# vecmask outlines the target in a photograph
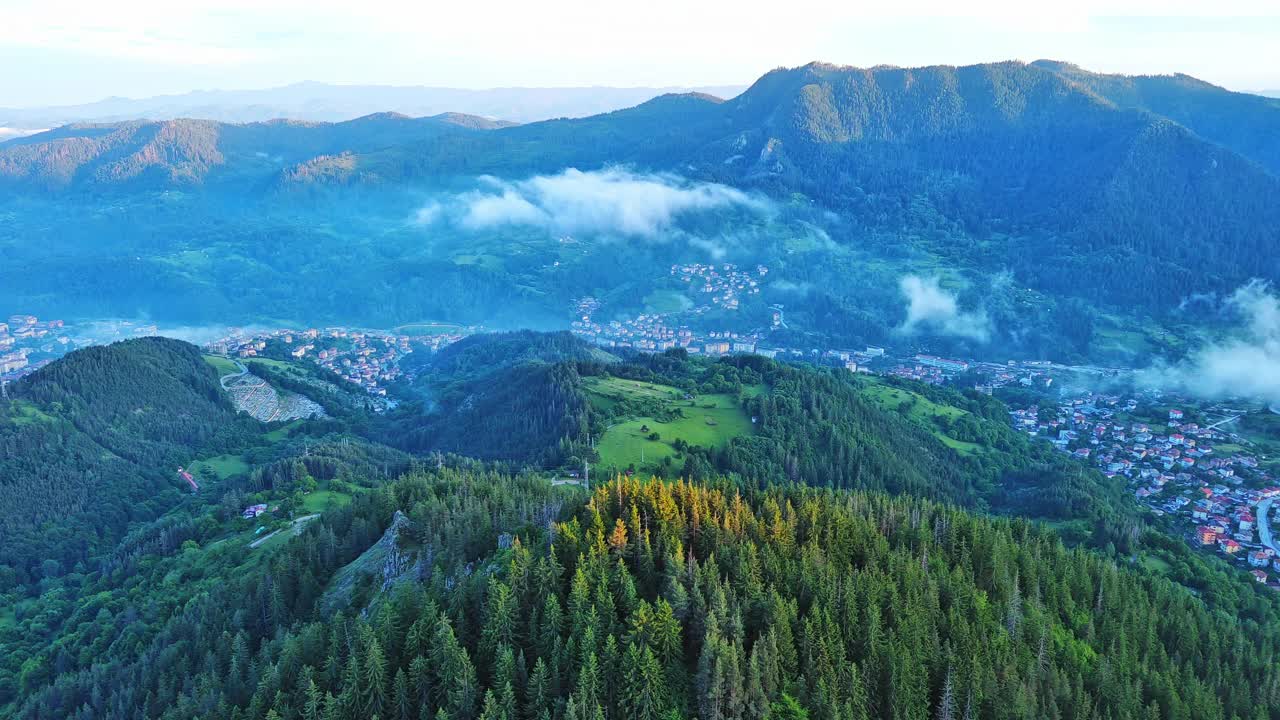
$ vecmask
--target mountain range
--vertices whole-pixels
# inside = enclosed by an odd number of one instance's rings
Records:
[[[44,162],[79,155],[88,164],[132,154],[154,155],[159,164],[177,166],[214,153],[225,155],[200,171],[169,173],[174,181],[199,181],[218,166],[246,162],[247,149],[287,153],[290,160],[306,160],[311,153],[350,152],[385,181],[420,179],[432,171],[509,170],[520,160],[501,156],[520,148],[530,165],[636,162],[656,166],[713,161],[728,166],[720,174],[741,178],[789,170],[814,172],[811,163],[842,164],[851,152],[891,163],[939,144],[984,143],[984,136],[1018,134],[1024,142],[1052,132],[1060,143],[1095,140],[1100,159],[1116,166],[1136,143],[1199,147],[1198,140],[1222,146],[1276,175],[1280,170],[1280,136],[1273,132],[1280,112],[1280,100],[1230,91],[1183,75],[1134,77],[1091,73],[1066,63],[1041,61],[955,67],[861,69],[818,64],[770,72],[730,102],[707,92],[661,94],[634,107],[585,118],[556,120],[516,128],[508,116],[473,110],[461,101],[427,117],[412,117],[390,107],[332,124],[282,116],[230,123],[213,118],[140,120],[147,112],[118,107],[125,122],[81,122],[4,143],[5,176],[37,177]],[[466,139],[467,150],[480,156],[463,160],[421,143],[436,138],[444,125],[456,130],[506,128],[506,133]],[[75,180],[132,180],[129,174]],[[410,162],[409,166],[392,172],[385,164]],[[1044,154],[1047,147],[1009,149]],[[1161,127],[1166,120],[1180,127]]]
[[[1267,532],[1277,466],[1264,405],[1193,401],[1179,393],[1096,392],[1120,372],[1044,361],[1099,363],[1181,346],[1237,311],[1248,330],[1197,359],[1216,372],[1243,359],[1254,396],[1275,376],[1280,300],[1259,278],[1280,281],[1280,101],[1230,92],[1185,76],[1118,77],[1042,61],[908,69],[813,65],[772,71],[736,97],[674,92],[603,114],[521,124],[434,107],[419,117],[383,110],[338,120],[132,119],[74,123],[0,144],[0,316],[23,375],[0,386],[0,718],[92,720],[925,720],[1054,718],[1280,720],[1280,605]],[[59,353],[95,317],[139,317],[221,340],[202,348],[173,338],[141,337]],[[200,323],[280,328],[201,332]]]
[[[191,118],[240,123],[280,119],[338,122],[380,112],[393,112],[414,116],[425,116],[457,112],[514,122],[529,122],[560,117],[578,117],[621,109],[670,92],[702,92],[730,98],[745,88],[731,85],[687,88],[609,87],[520,88],[471,89],[417,86],[343,85],[303,82],[275,88],[248,90],[206,90],[145,98],[113,97],[85,104],[29,108],[0,108],[0,126],[18,129],[39,129],[80,122],[117,122],[146,118],[156,120]]]
[[[53,220],[25,206],[13,209],[15,247],[39,247],[30,240],[77,212],[121,218],[90,209],[97,203],[147,205],[152,192],[178,190],[188,205],[182,219],[209,211],[233,237],[250,238],[271,209],[289,216],[288,235],[332,226],[315,213],[386,211],[383,223],[358,228],[359,236],[400,233],[428,194],[486,177],[512,182],[576,169],[590,173],[618,167],[679,182],[733,187],[787,210],[788,230],[768,229],[778,246],[750,245],[737,260],[787,266],[791,283],[817,289],[795,308],[816,332],[838,332],[839,342],[884,342],[903,311],[889,309],[899,277],[869,278],[870,291],[848,287],[826,271],[865,272],[867,255],[907,267],[923,262],[953,268],[987,303],[1008,340],[1054,325],[1063,299],[1073,298],[1109,311],[1166,313],[1190,295],[1230,292],[1252,278],[1280,280],[1273,258],[1280,243],[1280,100],[1234,92],[1182,75],[1139,77],[1096,74],[1064,62],[1036,61],[965,66],[852,68],[817,63],[771,71],[731,100],[704,93],[665,94],[626,109],[586,117],[514,124],[454,113],[417,118],[386,112],[335,123],[288,120],[234,123],[190,119],[74,124],[0,144],[0,183],[17,202],[53,203]],[[499,304],[534,318],[562,313],[572,290],[564,281],[556,288],[507,242],[494,248],[485,267],[455,258],[431,287],[492,285],[499,294],[529,288],[524,300]],[[376,322],[405,322],[454,313],[447,301],[421,308],[413,301],[387,301]],[[107,234],[171,236],[154,228],[155,208],[115,221]],[[1038,294],[1036,317],[1017,308],[1027,302],[990,283],[1008,274]],[[825,236],[803,261],[779,234],[799,230]],[[633,260],[637,275],[692,258],[672,251]],[[698,241],[715,260],[740,228],[725,225]],[[395,262],[402,275],[409,255],[383,245],[361,270]],[[291,257],[330,257],[312,247],[280,245]],[[254,208],[248,220],[236,220],[226,205]],[[1060,337],[1036,344],[1035,352],[1064,347]],[[61,243],[83,231],[82,224],[57,232]],[[1,277],[17,289],[34,282],[28,277]],[[405,286],[384,276],[370,281],[380,288]],[[142,275],[153,278],[173,271],[169,262]],[[53,287],[14,291],[50,298]],[[839,262],[813,254],[823,249],[846,256]],[[335,314],[296,322],[352,320]],[[236,240],[235,257],[253,253]],[[206,272],[173,283],[203,282]],[[1088,338],[1069,344],[1087,352]],[[130,245],[128,257],[147,259]]]

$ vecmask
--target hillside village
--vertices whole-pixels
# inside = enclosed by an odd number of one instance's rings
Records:
[[[764,265],[758,265],[754,272],[739,270],[736,265],[729,263],[719,265],[695,263],[683,265],[673,265],[670,273],[695,291],[708,297],[711,304],[729,310],[738,310],[742,296],[760,294],[759,281],[767,275],[770,269]]]
[[[921,353],[899,358],[876,346],[857,350],[785,347],[770,341],[769,331],[697,330],[673,323],[671,314],[649,313],[603,323],[592,320],[601,303],[587,296],[576,302],[572,332],[602,347],[657,352],[675,348],[710,357],[751,353],[942,385],[962,385],[990,395],[1002,388],[1023,388],[1053,399],[1053,403],[1011,408],[1009,417],[1016,427],[1129,484],[1136,499],[1190,542],[1250,571],[1258,581],[1280,589],[1280,548],[1271,536],[1270,507],[1280,488],[1263,459],[1230,429],[1243,412],[1221,407],[1212,408],[1221,417],[1210,422],[1192,399],[1154,414],[1168,400],[1152,396],[1059,391],[1054,380],[1071,375],[1114,376],[1123,370],[1064,366],[1045,361],[1009,361],[1005,363],[942,357]],[[376,411],[394,406],[388,386],[411,378],[400,363],[409,353],[437,350],[479,329],[443,326],[426,335],[339,327],[230,332],[205,346],[208,352],[239,360],[307,361],[367,393]],[[76,347],[157,333],[155,325],[123,321],[75,325],[16,313],[0,324],[0,381],[19,379]],[[752,275],[729,266],[673,266],[672,274],[710,294],[717,304],[740,290],[750,293],[768,270],[762,266]],[[319,406],[296,408],[261,390],[262,380],[247,372],[243,378],[229,378],[228,392],[241,393],[263,418],[323,415]]]
[[[767,265],[757,265],[754,271],[742,270],[732,263],[714,264],[694,263],[670,266],[670,276],[678,281],[681,288],[677,298],[688,306],[672,312],[647,312],[631,317],[598,322],[593,315],[603,307],[601,301],[589,295],[573,300],[571,331],[589,341],[606,348],[629,348],[658,353],[679,346],[692,354],[719,356],[735,353],[752,353],[769,354],[778,351],[760,347],[766,332],[724,328],[712,330],[695,329],[687,322],[716,310],[733,313],[739,310],[744,299],[760,295],[760,283],[769,272]],[[781,324],[781,310],[774,313],[774,326]]]
[[[1258,582],[1280,589],[1280,550],[1272,537],[1269,514],[1272,501],[1280,494],[1280,485],[1255,454],[1246,449],[1225,428],[1245,413],[1231,408],[1213,408],[1224,417],[1210,424],[1190,420],[1192,412],[1179,407],[1167,408],[1161,421],[1139,419],[1151,416],[1153,406],[1136,397],[1088,393],[1060,401],[1051,413],[1044,406],[1013,409],[1009,412],[1014,425],[1034,437],[1049,439],[1057,448],[1095,466],[1110,477],[1125,478],[1135,496],[1155,517],[1167,519],[1176,531],[1193,544],[1217,553],[1232,562],[1248,568]]]
[[[387,385],[406,376],[399,363],[405,356],[417,350],[434,351],[460,339],[472,331],[461,329],[424,336],[413,336],[383,331],[331,327],[323,329],[290,330],[286,329],[245,333],[234,331],[227,336],[208,344],[206,348],[210,353],[243,359],[307,360],[378,398],[387,398]]]
[[[29,313],[15,313],[0,321],[0,382],[12,382],[28,375],[75,349],[114,342],[120,340],[158,334],[157,325],[148,322],[115,320],[75,322],[58,319],[45,319]]]
[[[8,317],[6,321],[0,321],[0,381],[11,381],[27,375],[51,361],[55,354],[71,349],[73,340],[64,333],[64,322],[60,320],[41,320],[35,315],[15,314]]]

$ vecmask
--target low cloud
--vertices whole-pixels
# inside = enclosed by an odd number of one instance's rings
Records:
[[[1235,327],[1225,339],[1203,345],[1176,364],[1161,364],[1140,373],[1139,378],[1145,385],[1175,390],[1210,399],[1233,397],[1248,397],[1280,404],[1280,298],[1269,283],[1254,280],[1238,289],[1222,304],[1222,312],[1235,322]]]
[[[490,177],[481,178],[482,188],[425,205],[410,222],[424,225],[447,219],[468,230],[483,230],[509,226],[539,227],[558,234],[595,234],[628,237],[652,238],[671,228],[682,215],[717,209],[740,208],[762,213],[770,208],[768,201],[725,185],[690,181],[672,174],[640,174],[618,168],[587,172],[571,168],[554,175],[541,175],[518,181],[508,181]]]
[[[416,210],[410,220],[410,224],[420,226],[424,226],[429,225],[437,221],[441,216],[443,212],[442,206],[436,202],[430,202]]]
[[[255,324],[232,326],[228,325],[174,326],[160,324],[144,315],[130,319],[111,318],[77,322],[68,331],[79,342],[91,342],[98,344],[152,335],[180,340],[198,345],[208,344],[233,335],[246,336],[276,330],[281,328]]]
[[[812,283],[804,282],[799,283],[784,279],[780,279],[768,284],[769,289],[775,292],[782,293],[807,294],[812,290]]]
[[[983,342],[989,341],[991,332],[991,321],[984,311],[964,312],[959,307],[957,296],[942,288],[937,277],[922,277],[915,275],[909,275],[902,278],[899,284],[900,290],[907,301],[907,318],[897,332],[909,335],[922,333],[963,338]]]
[[[689,246],[702,250],[713,260],[723,260],[728,254],[728,249],[723,242],[713,239],[692,236],[687,239]]]
[[[0,127],[0,142],[45,132],[48,129],[33,129],[6,127]]]
[[[1206,293],[1194,293],[1183,298],[1177,307],[1177,312],[1182,312],[1202,306],[1212,308],[1218,304],[1218,295],[1214,292]]]

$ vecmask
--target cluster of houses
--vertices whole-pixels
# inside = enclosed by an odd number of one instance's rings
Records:
[[[678,346],[686,347],[693,342],[693,332],[686,327],[674,328],[668,325],[664,315],[653,313],[602,323],[594,322],[589,314],[584,314],[570,325],[572,332],[602,347],[631,348],[655,352],[661,352]]]
[[[760,291],[759,281],[769,273],[767,266],[758,265],[754,272],[738,269],[736,265],[728,263],[718,265],[712,264],[693,263],[693,264],[671,265],[671,275],[688,284],[696,291],[709,296],[711,304],[728,310],[738,310],[741,296],[748,295],[758,295]]]
[[[347,344],[333,344],[316,352],[316,360],[320,365],[350,382],[363,388],[372,395],[386,396],[385,384],[399,379],[402,374],[399,364],[402,357],[413,352],[411,338],[384,333],[355,331],[346,334]],[[313,342],[309,351],[316,350]],[[344,336],[334,335],[338,339]]]
[[[251,358],[278,353],[281,347],[294,359],[311,361],[378,397],[386,397],[386,384],[402,377],[401,359],[418,347],[437,349],[465,337],[465,332],[445,333],[422,337],[414,337],[387,332],[333,327],[324,329],[288,330],[275,330],[244,335],[236,332],[207,346],[211,352],[243,358]],[[269,351],[271,343],[279,344]]]
[[[1011,385],[1048,388],[1053,386],[1052,364],[1046,361],[1009,361],[1005,363],[985,362],[948,358],[925,354],[918,354],[902,361],[885,371],[886,375],[938,385],[946,384],[962,373],[972,372],[983,376],[983,382],[974,386],[975,390],[991,395],[994,389]]]
[[[41,321],[37,316],[25,314],[15,314],[0,322],[0,381],[12,381],[35,371],[69,348],[72,340],[63,333],[64,325],[62,320]]]
[[[968,371],[972,365],[967,361],[924,354],[916,354],[909,363],[898,364],[886,371],[886,375],[938,385],[945,383],[955,375]]]
[[[155,324],[121,320],[109,320],[70,324],[58,319],[43,320],[32,314],[14,314],[0,321],[0,381],[7,382],[26,376],[71,351],[78,348],[109,343],[130,338],[156,335],[160,332]]]
[[[1194,544],[1217,551],[1225,557],[1248,565],[1258,582],[1268,582],[1268,570],[1280,571],[1280,559],[1267,526],[1270,500],[1280,494],[1269,473],[1261,469],[1257,458],[1230,440],[1222,430],[1189,421],[1181,408],[1168,409],[1164,422],[1143,422],[1138,398],[1089,393],[1060,402],[1054,414],[1035,407],[1010,410],[1013,425],[1033,436],[1046,437],[1062,450],[1096,466],[1109,477],[1125,478],[1134,494],[1154,515],[1172,518]]]
[[[572,332],[597,345],[607,348],[629,348],[649,352],[661,352],[674,348],[685,348],[690,354],[713,356],[762,352],[758,346],[759,334],[724,331],[695,332],[686,326],[673,327],[668,324],[665,315],[658,313],[646,313],[629,318],[600,323],[593,322],[589,314],[585,314],[571,324]]]
[[[589,341],[605,348],[629,348],[649,352],[660,352],[679,347],[693,354],[720,356],[731,354],[760,352],[758,333],[740,333],[728,330],[697,332],[684,325],[674,326],[670,321],[671,313],[644,313],[633,317],[597,323],[592,317],[601,307],[600,300],[590,296],[574,299],[571,331]],[[693,291],[710,297],[678,312],[680,316],[693,317],[704,315],[717,307],[729,310],[738,310],[741,296],[760,293],[759,279],[768,274],[767,266],[758,265],[754,273],[737,269],[736,265],[726,263],[722,265],[694,263],[671,266],[671,274],[690,286]]]
[[[579,319],[583,322],[590,322],[592,316],[601,306],[601,302],[596,298],[592,296],[584,296],[573,301],[575,318]]]

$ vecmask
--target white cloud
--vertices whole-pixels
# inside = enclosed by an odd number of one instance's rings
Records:
[[[503,225],[525,225],[548,226],[553,225],[551,216],[541,208],[535,205],[513,188],[505,187],[496,193],[478,192],[468,193],[461,198],[466,207],[460,222],[463,226],[474,230]]]
[[[46,131],[48,129],[30,129],[6,127],[0,127],[0,143],[15,138],[28,136]]]
[[[717,240],[691,236],[688,239],[688,244],[693,247],[703,250],[712,260],[723,260],[728,254],[728,249],[725,244]]]
[[[408,224],[419,226],[424,226],[429,225],[437,221],[441,216],[443,212],[442,206],[436,202],[429,202],[416,210],[410,219]]]
[[[784,279],[779,279],[768,284],[769,289],[775,292],[781,293],[808,294],[812,289],[812,283],[804,282],[799,283]]]
[[[217,9],[211,4],[196,3],[185,9],[171,3],[143,0],[126,3],[87,3],[70,0],[49,0],[4,11],[0,31],[0,47],[34,48],[133,60],[162,62],[167,65],[226,65],[266,59],[272,53],[262,45],[254,46],[231,26],[219,19]]]
[[[585,172],[571,168],[554,175],[542,175],[519,181],[505,181],[490,177],[480,178],[484,187],[437,202],[445,207],[445,211],[431,210],[426,206],[418,212],[419,225],[447,217],[468,230],[481,230],[509,226],[533,226],[558,234],[583,234],[653,238],[670,229],[681,216],[702,211],[737,207],[760,213],[768,211],[770,204],[765,200],[724,185],[692,182],[671,174],[640,174],[620,169]]]
[[[1264,399],[1272,403],[1280,403],[1280,298],[1269,284],[1259,280],[1254,280],[1238,289],[1225,301],[1223,310],[1241,322],[1226,339],[1205,344],[1179,363],[1158,365],[1139,374],[1139,378],[1144,384],[1175,389],[1211,399],[1241,396]]]
[[[909,275],[902,278],[899,284],[900,289],[907,302],[907,318],[897,331],[906,334],[930,333],[936,335],[957,337],[985,342],[990,338],[991,324],[989,317],[982,311],[967,312],[960,310],[956,295],[941,288],[939,280],[936,276],[925,278],[915,275]]]

